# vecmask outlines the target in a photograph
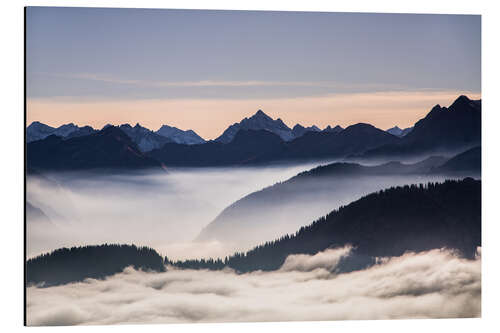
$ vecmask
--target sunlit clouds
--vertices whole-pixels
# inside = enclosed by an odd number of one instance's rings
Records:
[[[451,252],[439,249],[417,254],[409,253],[399,257],[381,260],[376,265],[364,270],[338,275],[333,272],[339,257],[348,255],[349,248],[324,251],[314,256],[305,255],[289,257],[282,270],[271,272],[257,272],[239,275],[230,270],[218,271],[199,271],[170,269],[164,273],[151,273],[136,271],[130,268],[103,281],[88,279],[83,282],[48,288],[28,287],[27,319],[28,325],[73,325],[139,323],[216,322],[332,320],[480,317],[481,313],[481,257],[474,260],[460,259]]]

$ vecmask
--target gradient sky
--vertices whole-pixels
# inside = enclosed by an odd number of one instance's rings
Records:
[[[480,99],[481,83],[481,17],[472,15],[351,14],[347,13],[167,10],[29,7],[27,11],[27,122],[38,120],[54,126],[69,122],[101,128],[106,123],[139,123],[155,130],[163,124],[194,130],[207,139],[215,138],[229,125],[261,109],[274,118],[280,117],[289,127],[299,122],[305,125],[348,125],[358,122],[367,122],[384,129],[397,125],[403,127],[410,126],[429,111],[434,104],[448,105],[461,93]]]

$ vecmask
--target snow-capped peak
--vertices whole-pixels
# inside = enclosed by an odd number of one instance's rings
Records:
[[[202,138],[191,129],[185,131],[171,126],[166,125],[162,125],[155,133],[164,137],[168,138],[177,143],[190,145],[195,144],[200,144],[205,143],[205,140]]]

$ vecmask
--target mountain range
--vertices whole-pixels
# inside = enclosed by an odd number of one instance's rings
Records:
[[[165,125],[155,132],[144,127],[138,123],[133,127],[129,124],[124,124],[117,126],[122,130],[134,141],[142,152],[146,152],[161,147],[164,143],[173,142],[181,144],[200,144],[206,142],[192,130],[183,131],[177,128]],[[49,126],[38,121],[34,121],[26,128],[26,135],[27,143],[44,139],[51,135],[55,135],[65,139],[93,134],[99,131],[89,126],[80,127],[72,123],[63,125],[56,128]],[[108,124],[102,129],[113,125]]]
[[[471,100],[467,97],[462,95],[455,100],[449,107],[434,106],[428,114],[422,119],[416,122],[411,131],[402,138],[400,142],[383,145],[367,151],[360,155],[364,158],[395,156],[406,156],[437,152],[462,150],[466,147],[471,147],[480,145],[481,141],[481,100]]]
[[[51,135],[44,139],[28,143],[27,148],[27,163],[28,169],[39,170],[77,170],[100,169],[127,169],[164,168],[161,163],[141,152],[136,144],[119,127],[109,126],[98,132],[89,135],[64,139],[61,136]]]
[[[184,131],[177,128],[166,125],[162,125],[162,127],[158,130],[155,133],[164,137],[168,138],[174,142],[180,144],[185,144],[189,145],[196,144],[202,144],[206,141],[202,138],[192,130],[188,130]]]
[[[151,150],[159,148],[166,143],[173,142],[171,139],[157,134],[154,132],[146,128],[141,126],[137,123],[133,128],[130,124],[125,124],[118,126],[137,146],[140,151],[143,152],[151,151]]]
[[[355,124],[339,132],[321,132],[311,131],[296,139],[289,141],[284,141],[276,134],[267,130],[252,130],[240,129],[231,141],[226,144],[214,141],[201,145],[188,145],[166,144],[161,148],[150,151],[148,155],[169,166],[212,166],[264,164],[275,161],[285,161],[319,159],[342,157],[350,154],[361,153],[371,148],[384,144],[397,142],[399,138],[367,124]]]
[[[56,128],[47,125],[37,121],[34,121],[27,127],[26,132],[26,139],[27,143],[34,142],[32,141],[42,140],[51,135],[55,135],[64,138],[81,136],[88,135],[97,131],[92,128],[93,127],[87,126],[80,127],[72,123],[62,125]]]
[[[399,131],[394,128],[384,131],[369,124],[360,123],[349,126],[344,129],[339,126],[325,128],[321,131],[317,126],[305,127],[298,124],[292,129],[285,125],[281,119],[274,120],[260,110],[252,116],[230,126],[217,139],[206,142],[193,131],[184,131],[164,125],[158,131],[154,132],[137,124],[133,127],[127,124],[121,125],[118,129],[132,140],[137,148],[144,156],[169,166],[221,166],[263,164],[277,162],[335,159],[395,159],[399,157],[411,157],[434,154],[453,154],[481,144],[481,101],[472,101],[465,96],[461,96],[448,108],[437,105],[411,128]],[[53,139],[48,140],[50,135],[62,137],[59,146],[68,145],[65,141],[77,137],[85,137],[100,133],[89,127],[79,127],[73,124],[64,125],[56,129],[38,122],[33,122],[27,129],[28,151],[33,152],[35,147],[43,150],[54,143]],[[51,169],[51,161],[44,161],[44,167]],[[87,151],[105,148],[88,146]],[[134,168],[126,162],[122,161],[124,168]],[[65,159],[52,151],[53,158]],[[90,165],[103,163],[88,161]],[[115,160],[115,165],[121,164]],[[79,142],[84,145],[85,140]],[[117,152],[108,152],[112,155]]]
[[[230,143],[240,130],[266,130],[279,136],[285,142],[298,138],[309,132],[322,132],[317,126],[313,125],[309,127],[305,127],[299,124],[297,124],[291,129],[279,118],[275,120],[266,114],[261,110],[258,110],[253,116],[243,119],[240,123],[235,123],[227,128],[219,137],[215,139],[216,142],[225,143]],[[332,132],[337,132],[343,129],[339,126],[337,126],[333,129],[329,126],[323,131]]]

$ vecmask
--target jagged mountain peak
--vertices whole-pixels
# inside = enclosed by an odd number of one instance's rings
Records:
[[[337,125],[332,128],[329,124],[328,126],[323,129],[322,132],[329,132],[338,133],[342,131],[343,130],[344,130],[341,126]]]
[[[293,140],[294,136],[291,129],[279,118],[275,120],[269,116],[259,109],[254,115],[248,118],[244,118],[241,122],[235,123],[227,128],[222,135],[215,139],[215,141],[223,143],[227,143],[231,142],[234,138],[236,134],[240,129],[255,130],[266,130],[271,132],[280,136],[282,140],[287,141]]]
[[[386,130],[386,132],[399,137],[402,137],[406,135],[412,131],[413,127],[403,128],[405,129],[400,128],[399,126],[395,125],[395,126]]]
[[[255,121],[272,122],[274,121],[283,123],[282,122],[279,118],[276,120],[274,120],[260,109],[255,113],[255,114],[250,117],[247,118],[247,117],[242,120],[242,122],[245,121]]]
[[[265,116],[269,117],[268,115],[264,113],[260,108],[254,115],[255,116]]]
[[[161,136],[168,138],[173,141],[180,144],[185,144],[189,145],[198,144],[202,144],[206,142],[203,138],[199,136],[196,132],[190,129],[188,130],[182,130],[176,127],[163,124],[155,133]]]
[[[453,111],[458,110],[466,110],[470,109],[479,110],[480,108],[480,101],[470,100],[467,96],[463,95],[461,95],[450,105],[449,109]]]
[[[38,128],[55,129],[54,127],[50,126],[39,121],[34,121],[28,126],[26,127],[29,129]]]
[[[292,132],[295,138],[297,138],[302,136],[308,132],[320,132],[321,130],[315,125],[313,125],[309,127],[304,127],[304,126],[300,124],[297,124],[293,127]]]

